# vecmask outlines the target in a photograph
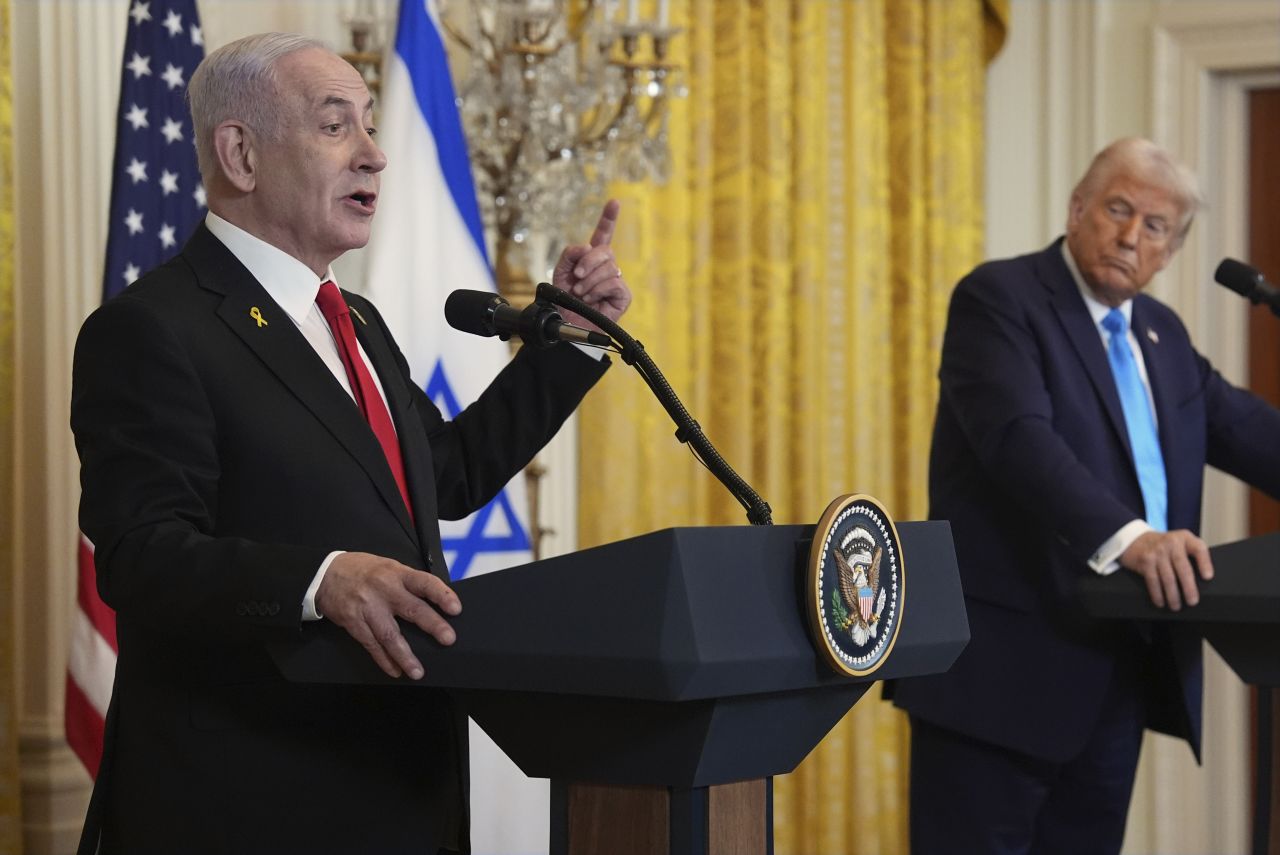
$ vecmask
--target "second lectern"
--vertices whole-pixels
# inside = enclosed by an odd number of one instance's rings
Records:
[[[1280,854],[1280,828],[1273,820],[1280,811],[1280,788],[1273,779],[1278,765],[1273,737],[1272,693],[1280,689],[1280,563],[1280,532],[1213,547],[1210,551],[1216,578],[1200,584],[1201,600],[1198,605],[1175,612],[1154,606],[1137,576],[1127,572],[1084,580],[1079,591],[1086,609],[1096,617],[1161,622],[1190,629],[1202,635],[1245,683],[1258,687],[1256,760],[1255,764],[1253,852],[1257,855]]]

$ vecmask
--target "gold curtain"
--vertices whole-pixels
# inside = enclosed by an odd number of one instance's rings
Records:
[[[0,0],[0,484],[5,488],[0,500],[0,530],[11,529],[14,518],[12,483],[15,417],[13,311],[15,226],[14,221],[13,188],[11,31],[10,0]],[[0,543],[0,853],[18,854],[21,850],[20,779],[18,765],[15,637],[12,610],[15,597],[14,555],[10,541]]]
[[[936,365],[950,289],[981,258],[984,65],[1000,48],[1008,23],[1008,0],[672,0],[673,23],[683,27],[672,58],[686,69],[689,97],[672,103],[669,136],[674,165],[666,185],[618,185],[623,207],[615,247],[637,298],[624,323],[649,351],[724,457],[771,503],[778,523],[815,522],[829,500],[848,491],[876,494],[899,520],[925,515],[927,455],[936,399]],[[582,504],[580,542],[588,546],[674,525],[745,524],[743,511],[676,441],[666,415],[632,371],[619,364],[589,398],[581,414],[581,470],[591,483],[612,485],[607,505]],[[780,855],[906,851],[907,725],[874,689],[795,772],[775,780],[775,842]]]

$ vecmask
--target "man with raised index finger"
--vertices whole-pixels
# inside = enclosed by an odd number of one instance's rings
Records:
[[[191,78],[189,92],[209,213],[180,254],[95,311],[79,333],[74,364],[72,424],[81,461],[81,527],[95,544],[99,591],[118,616],[119,659],[102,763],[81,842],[83,853],[430,853],[468,850],[466,721],[442,692],[424,689],[289,685],[266,655],[266,643],[295,636],[305,621],[329,620],[343,627],[388,675],[417,680],[424,672],[399,630],[398,620],[414,623],[444,646],[456,640],[448,619],[463,607],[449,587],[437,520],[465,515],[490,499],[544,445],[608,365],[566,345],[521,351],[472,407],[447,422],[420,389],[372,303],[337,288],[330,264],[368,240],[385,158],[374,141],[371,98],[359,73],[324,45],[298,35],[266,34],[242,39],[210,53]],[[631,300],[609,245],[619,206],[608,204],[589,244],[565,249],[554,281],[616,320]]]

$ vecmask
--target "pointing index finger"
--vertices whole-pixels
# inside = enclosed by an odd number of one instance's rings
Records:
[[[592,247],[607,245],[611,242],[615,229],[618,214],[620,210],[620,204],[616,199],[611,199],[606,204],[589,242]]]

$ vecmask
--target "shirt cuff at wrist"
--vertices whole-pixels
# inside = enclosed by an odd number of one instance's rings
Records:
[[[1120,568],[1119,558],[1138,537],[1154,530],[1145,520],[1135,519],[1126,524],[1099,547],[1087,562],[1098,575],[1108,576]]]
[[[333,551],[324,559],[305,594],[302,606],[302,622],[321,620],[323,616],[318,612],[315,605],[315,597],[319,587],[330,565],[337,556],[342,555],[346,551]]]

